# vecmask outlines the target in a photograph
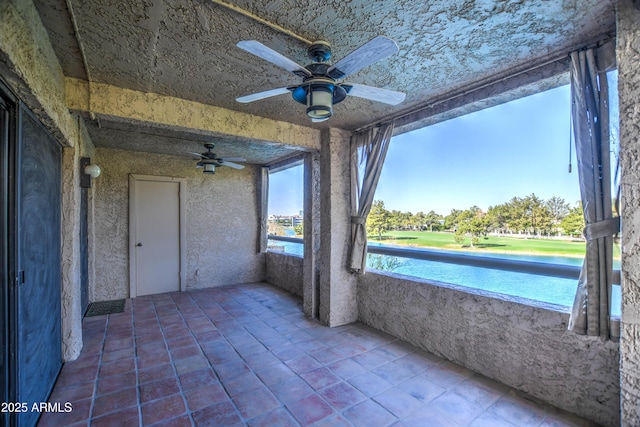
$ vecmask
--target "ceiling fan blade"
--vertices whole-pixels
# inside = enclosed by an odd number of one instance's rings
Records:
[[[236,98],[236,101],[242,103],[247,103],[267,98],[287,93],[291,91],[286,87],[278,88],[252,94]]]
[[[404,93],[381,88],[358,84],[353,84],[349,83],[340,85],[347,91],[348,95],[367,99],[392,105],[396,105],[404,101],[406,94]]]
[[[354,73],[378,61],[398,52],[398,45],[391,39],[384,36],[378,36],[358,48],[343,58],[333,65],[327,70],[327,74],[334,79],[339,79]]]
[[[295,74],[309,77],[312,75],[311,72],[283,55],[255,40],[238,41],[237,46],[242,49]]]
[[[242,169],[246,166],[235,163],[226,161],[220,161],[220,165],[223,166],[228,166],[235,169]],[[219,159],[217,160],[221,160],[223,159]]]
[[[246,160],[245,158],[241,157],[221,157],[223,158],[218,158],[219,161],[227,162],[228,161],[235,162],[233,161],[245,162]]]
[[[199,153],[191,152],[187,152],[190,154],[197,156],[201,158],[207,158],[207,157]]]

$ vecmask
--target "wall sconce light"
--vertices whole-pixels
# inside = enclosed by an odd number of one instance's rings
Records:
[[[99,166],[95,164],[91,164],[91,159],[87,157],[80,158],[80,169],[81,173],[80,178],[80,186],[83,188],[92,188],[92,180],[97,177],[101,175],[101,170]]]

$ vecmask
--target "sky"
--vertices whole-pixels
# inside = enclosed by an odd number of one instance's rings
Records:
[[[300,165],[270,174],[269,179],[269,193],[268,198],[269,202],[268,215],[298,215],[303,209],[303,180],[304,166]]]
[[[397,136],[392,139],[374,200],[383,200],[387,209],[413,213],[434,211],[445,216],[453,209],[466,209],[475,205],[486,211],[489,207],[504,203],[515,197],[524,197],[532,193],[545,200],[557,195],[574,207],[580,197],[574,149],[571,149],[573,172],[568,174],[570,147],[570,132],[569,85],[553,89]],[[269,213],[277,215],[297,214],[302,208],[303,167],[300,166],[270,175]]]
[[[572,205],[580,199],[574,149],[571,149],[573,172],[568,174],[570,147],[570,91],[568,86],[564,86],[443,122],[398,136],[392,139],[376,193],[375,200],[384,200],[386,209],[414,212],[432,210],[445,216],[453,209],[466,209],[475,205],[486,211],[490,207],[506,202],[515,196],[523,197],[533,193],[545,200],[556,195]]]

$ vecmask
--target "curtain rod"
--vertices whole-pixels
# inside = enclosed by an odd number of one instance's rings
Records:
[[[560,54],[541,63],[536,64],[514,72],[507,71],[503,73],[503,77],[501,77],[483,84],[476,86],[479,82],[477,81],[463,87],[461,91],[444,98],[425,103],[417,107],[402,111],[356,129],[353,133],[362,132],[371,128],[378,127],[384,123],[393,122],[411,115],[434,107],[441,104],[502,82],[507,80],[543,67],[553,63],[568,60],[570,52],[601,46],[615,39],[615,35],[610,34],[596,42],[591,42],[587,44],[582,44],[566,53]],[[518,68],[514,67],[511,70]]]

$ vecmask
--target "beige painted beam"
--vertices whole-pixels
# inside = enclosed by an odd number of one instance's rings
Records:
[[[190,129],[227,135],[236,137],[267,141],[316,150],[320,149],[320,130],[274,120],[178,98],[152,93],[146,93],[105,84],[91,83],[73,78],[66,78],[65,88],[67,105],[70,109],[134,121],[138,121],[181,129]]]

